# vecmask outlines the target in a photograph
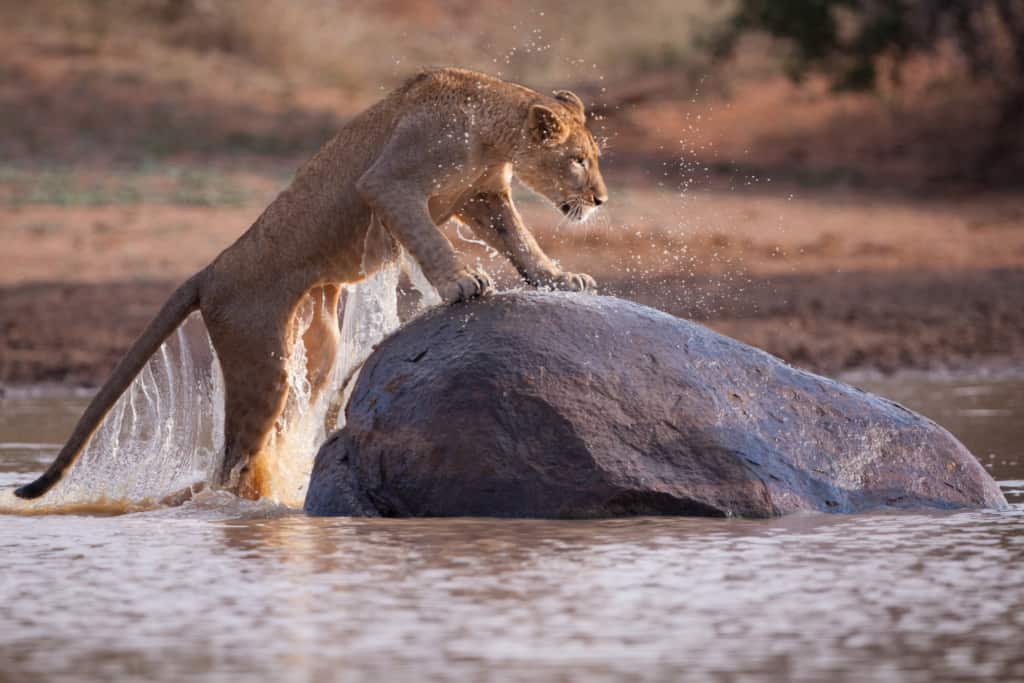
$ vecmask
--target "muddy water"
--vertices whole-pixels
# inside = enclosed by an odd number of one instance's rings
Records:
[[[870,388],[927,413],[962,438],[1003,485],[1012,506],[1008,512],[790,517],[773,521],[652,519],[593,522],[309,519],[289,509],[208,494],[182,507],[117,516],[0,517],[0,681],[189,680],[345,681],[352,680],[596,681],[613,680],[734,681],[1022,681],[1024,671],[1024,381],[863,382]],[[84,397],[21,397],[0,399],[0,487],[26,481],[44,467],[84,406]]]

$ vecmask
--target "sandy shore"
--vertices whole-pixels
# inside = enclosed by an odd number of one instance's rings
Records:
[[[802,367],[832,375],[857,370],[953,369],[1024,365],[1024,198],[995,196],[956,200],[890,198],[836,193],[800,196],[785,192],[676,192],[626,185],[611,179],[615,200],[591,225],[557,225],[557,213],[531,195],[522,195],[521,209],[546,250],[569,270],[588,272],[598,278],[602,292],[623,296],[708,325]],[[100,383],[177,283],[209,261],[239,235],[273,197],[283,180],[276,176],[222,171],[204,179],[198,190],[228,193],[211,197],[212,206],[195,205],[160,193],[176,191],[182,177],[168,172],[103,178],[93,174],[77,181],[137,188],[145,202],[16,203],[0,213],[0,231],[4,236],[0,282],[0,386],[52,383],[88,387]],[[449,236],[467,260],[477,259],[505,286],[515,286],[515,276],[502,258],[492,258],[449,226]]]
[[[605,282],[604,290],[707,324],[719,331],[762,348],[796,365],[832,375],[853,370],[957,369],[1024,364],[1024,270],[996,269],[943,274],[922,272],[852,273],[766,277],[750,288],[714,278],[669,278],[650,284],[626,280]],[[71,386],[90,386],[99,384],[173,289],[173,281],[82,284],[40,283],[8,286],[0,289],[0,330],[4,330],[0,352],[0,385],[55,383]]]

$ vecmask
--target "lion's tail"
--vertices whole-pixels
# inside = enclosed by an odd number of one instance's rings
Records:
[[[14,494],[23,499],[33,499],[42,496],[60,480],[67,469],[77,458],[88,441],[112,407],[164,341],[190,313],[199,307],[199,293],[202,271],[192,277],[177,289],[139,338],[115,368],[111,376],[94,397],[83,414],[70,437],[46,472],[34,481],[17,489]]]

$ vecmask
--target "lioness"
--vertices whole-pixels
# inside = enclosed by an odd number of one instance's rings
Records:
[[[60,480],[121,394],[161,344],[191,312],[199,308],[222,369],[225,383],[225,453],[215,483],[246,497],[259,497],[260,483],[249,462],[265,445],[288,394],[286,363],[296,339],[291,323],[298,301],[311,294],[324,303],[302,338],[308,353],[307,374],[315,395],[330,375],[339,334],[337,311],[341,284],[357,281],[374,272],[396,253],[395,239],[413,256],[446,303],[488,294],[492,286],[486,273],[463,264],[438,226],[454,217],[467,224],[483,240],[510,259],[524,279],[531,284],[578,291],[594,287],[591,276],[562,272],[543,252],[524,225],[510,198],[510,180],[513,175],[553,202],[568,218],[583,219],[608,198],[598,165],[599,149],[586,127],[583,102],[570,91],[556,91],[553,98],[485,74],[452,68],[423,71],[347,124],[297,174],[293,181],[236,242],[176,290],[90,403],[59,455],[43,475],[15,492],[21,498],[38,498]]]

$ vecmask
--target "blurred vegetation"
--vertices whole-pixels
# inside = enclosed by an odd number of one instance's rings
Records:
[[[831,76],[838,89],[864,89],[874,87],[880,78],[879,67],[884,62],[891,67],[889,76],[898,80],[901,63],[921,52],[936,53],[943,45],[953,44],[975,77],[993,79],[1009,90],[1020,89],[1024,80],[1024,1],[1016,0],[825,0],[738,0],[737,7],[719,37],[718,50],[731,53],[742,33],[752,30],[763,31],[789,42],[793,48],[786,63],[792,77],[799,78],[811,70],[821,70]]]
[[[731,54],[743,34],[757,30],[787,42],[791,48],[786,60],[786,71],[797,81],[810,71],[825,72],[837,90],[862,90],[876,88],[883,78],[899,86],[902,64],[923,53],[934,55],[951,46],[973,79],[990,83],[999,94],[999,115],[992,125],[989,149],[977,159],[982,168],[1003,168],[1008,156],[1017,153],[1024,126],[1024,0],[785,0],[738,0],[736,9],[719,33],[715,48],[721,54]]]
[[[0,207],[17,208],[33,205],[72,207],[91,207],[157,204],[205,208],[242,206],[253,198],[254,193],[238,185],[232,177],[216,170],[161,164],[152,168],[136,168],[129,171],[84,171],[63,167],[28,170],[22,168],[0,165]]]
[[[532,3],[405,0],[35,0],[29,8],[17,0],[0,0],[26,18],[33,13],[48,15],[79,31],[83,40],[101,43],[129,31],[138,39],[153,39],[175,47],[232,55],[303,81],[316,81],[354,90],[390,87],[416,68],[441,64],[457,64],[544,86],[603,77],[613,78],[645,70],[710,63],[706,51],[694,48],[701,35],[725,17],[732,3],[713,0],[650,0],[639,6],[614,0],[589,0],[585,3],[536,0]]]
[[[482,70],[541,89],[573,87],[602,118],[615,164],[648,178],[650,170],[686,157],[690,166],[725,177],[741,165],[747,175],[765,175],[802,185],[953,186],[1024,185],[1024,0],[651,0],[646,3],[478,0],[63,0],[0,0],[0,42],[9,47],[0,67],[0,156],[6,164],[99,162],[121,166],[167,160],[177,163],[269,163],[271,171],[306,158],[347,119],[421,67],[452,64]],[[86,193],[75,202],[102,201]]]

